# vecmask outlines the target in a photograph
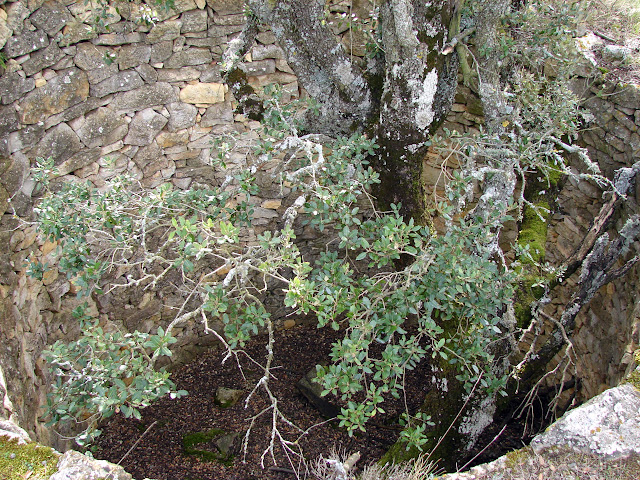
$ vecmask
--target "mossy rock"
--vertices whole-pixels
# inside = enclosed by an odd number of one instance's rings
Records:
[[[21,480],[28,478],[31,480],[42,480],[47,479],[57,471],[57,465],[60,454],[51,448],[42,446],[35,443],[20,444],[17,439],[10,439],[0,435],[0,479],[5,480]]]
[[[549,212],[549,204],[545,201],[539,201],[535,203],[535,207],[527,206],[524,211],[522,225],[518,237],[518,243],[522,246],[529,245],[529,252],[534,262],[541,262],[545,259]]]
[[[228,433],[221,429],[214,428],[206,431],[190,433],[183,436],[183,451],[185,455],[195,456],[205,461],[210,462],[216,461],[225,465],[231,465],[233,461],[237,438],[239,437],[239,433]]]

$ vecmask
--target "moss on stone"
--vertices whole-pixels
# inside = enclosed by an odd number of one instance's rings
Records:
[[[216,461],[229,466],[233,460],[233,455],[226,455],[222,453],[215,446],[213,451],[202,448],[195,448],[199,445],[206,444],[217,438],[225,435],[225,430],[214,428],[206,431],[190,433],[183,436],[183,451],[186,455],[195,456],[209,462]]]
[[[535,203],[535,207],[527,206],[524,211],[522,225],[518,237],[518,242],[520,246],[529,246],[529,251],[534,262],[540,262],[544,260],[546,248],[546,242],[549,214],[550,211],[548,202],[542,200]]]
[[[0,479],[5,480],[21,480],[27,478],[34,480],[48,479],[53,474],[57,471],[57,465],[59,454],[50,448],[39,445],[35,443],[19,444],[17,440],[0,436]]]
[[[634,357],[637,367],[626,377],[625,382],[633,385],[636,389],[640,391],[640,348],[634,352]]]

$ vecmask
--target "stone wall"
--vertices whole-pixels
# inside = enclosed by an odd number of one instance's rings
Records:
[[[6,60],[0,70],[0,243],[7,246],[0,251],[0,376],[1,418],[13,418],[38,441],[63,448],[40,419],[49,380],[40,352],[58,339],[72,340],[79,332],[75,321],[70,321],[69,311],[78,304],[71,282],[52,268],[40,282],[26,275],[25,262],[32,255],[54,263],[57,246],[43,241],[29,224],[34,200],[34,183],[28,172],[36,157],[53,157],[61,177],[55,181],[89,181],[98,188],[118,172],[131,172],[147,189],[169,181],[176,188],[220,184],[226,173],[212,168],[212,140],[228,134],[238,140],[229,165],[243,164],[260,125],[234,113],[234,99],[221,78],[217,64],[228,41],[243,28],[243,0],[176,0],[172,11],[158,11],[156,24],[138,23],[141,14],[136,5],[121,1],[106,20],[110,29],[90,27],[95,14],[87,11],[83,0],[0,2],[0,41]],[[630,336],[639,311],[633,309],[633,281],[626,280],[610,285],[579,319],[580,372],[589,372],[589,396],[618,381],[629,358],[625,353],[636,340]],[[583,136],[606,171],[638,159],[638,90],[632,90],[633,104],[622,94],[590,98],[598,126]],[[557,211],[550,225],[547,249],[550,261],[560,261],[572,248],[600,207],[600,191],[588,184],[568,184],[560,192]],[[141,291],[115,301],[106,297],[91,306],[96,314],[129,328],[147,331],[172,319],[171,301],[180,301],[172,291],[150,293]],[[273,82],[282,85],[285,102],[304,95],[271,32],[263,30],[243,65],[251,84],[258,88]],[[296,196],[273,181],[278,162],[262,165],[255,175],[262,195],[254,198],[255,212],[248,240],[277,223]],[[446,128],[473,131],[482,121],[482,110],[476,95],[461,85]],[[334,29],[352,55],[364,56],[364,37],[338,20],[346,9],[336,4],[332,13]],[[184,359],[211,344],[195,324],[178,331]],[[441,158],[430,153],[425,166],[425,182],[442,185]],[[300,228],[297,233],[307,253],[324,245],[310,231]],[[568,279],[566,293],[576,280]],[[357,16],[366,19],[365,7]],[[629,278],[638,278],[637,268]]]

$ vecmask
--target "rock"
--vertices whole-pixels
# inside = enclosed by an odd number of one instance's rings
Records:
[[[4,47],[4,52],[7,58],[14,58],[46,47],[49,43],[47,34],[40,30],[35,31],[25,31],[20,35],[9,38]]]
[[[87,116],[83,125],[77,132],[78,136],[87,147],[92,148],[112,144],[123,138],[127,134],[128,126],[124,118],[116,113],[112,108],[104,107],[98,109]]]
[[[161,23],[157,23],[146,36],[146,42],[151,44],[165,41],[174,40],[180,36],[181,22],[176,20],[168,21]]]
[[[18,118],[14,108],[9,106],[7,107],[0,107],[0,156],[7,157],[11,151],[9,143],[9,135],[18,129]]]
[[[196,107],[186,103],[179,102],[169,103],[167,107],[170,114],[168,125],[168,131],[173,132],[193,126],[195,123],[198,111]]]
[[[28,434],[25,430],[21,428],[13,422],[8,420],[4,420],[0,419],[0,437],[9,438],[7,439],[11,440],[15,439],[19,444],[23,444],[30,443],[31,440]]]
[[[340,413],[340,409],[335,405],[327,400],[326,397],[321,397],[322,386],[315,382],[316,376],[316,369],[314,368],[295,384],[300,391],[319,412],[327,419],[334,418]]]
[[[628,47],[617,45],[607,45],[603,48],[602,53],[603,59],[606,61],[623,61],[630,57],[632,50]]]
[[[37,146],[33,156],[45,158],[52,157],[56,165],[60,165],[72,156],[84,148],[76,133],[72,130],[70,126],[65,123],[62,123],[57,126],[49,130],[41,140]]]
[[[45,3],[29,17],[29,19],[33,25],[45,31],[48,35],[53,36],[67,24],[71,22],[74,19],[65,6],[55,1],[50,1]]]
[[[8,25],[6,20],[1,18],[0,19],[0,49],[2,49],[11,36],[13,32],[13,31]]]
[[[111,63],[107,60],[112,52],[110,48],[96,46],[90,43],[79,44],[74,58],[74,62],[78,67],[86,72],[88,80],[91,84],[95,84],[109,78],[118,72],[118,65],[115,63]]]
[[[213,9],[217,14],[221,15],[238,14],[243,13],[244,5],[246,0],[207,0],[207,5]]]
[[[244,392],[241,390],[232,389],[224,387],[218,387],[216,391],[215,399],[215,403],[223,408],[233,407],[243,396]]]
[[[225,39],[224,41],[226,44],[226,37],[233,34],[238,33],[242,30],[243,26],[241,25],[211,25],[207,31],[207,37],[221,37]]]
[[[148,145],[153,141],[156,136],[168,122],[167,118],[150,108],[138,112],[134,117],[130,125],[128,135],[124,138],[124,143],[141,146]]]
[[[640,418],[637,414],[640,410],[640,393],[631,384],[625,384],[605,391],[579,407],[566,413],[562,418],[554,423],[543,433],[539,435],[530,443],[535,452],[554,446],[567,446],[576,451],[589,454],[594,454],[608,460],[614,460],[640,454]]]
[[[109,103],[112,97],[97,98],[93,97],[88,97],[86,101],[82,102],[71,107],[56,115],[48,117],[45,121],[45,128],[48,129],[62,122],[67,122],[77,118],[93,110]]]
[[[71,21],[63,30],[63,36],[59,42],[60,47],[66,47],[81,42],[95,38],[97,35],[95,31],[88,25],[84,23],[76,21]]]
[[[162,41],[152,45],[151,50],[150,63],[155,64],[163,61],[170,57],[173,53],[173,41]]]
[[[284,51],[277,45],[255,45],[251,51],[251,57],[253,61],[258,61],[266,59],[285,59]]]
[[[231,455],[235,454],[238,449],[237,440],[240,436],[240,434],[236,432],[226,434],[219,437],[215,442],[217,448],[221,455],[227,458]]]
[[[247,76],[252,76],[265,75],[275,73],[275,60],[270,59],[263,60],[243,63],[239,66],[241,70],[245,72]]]
[[[178,95],[176,89],[168,83],[158,82],[153,84],[144,86],[140,88],[119,94],[113,101],[113,107],[118,110],[136,111],[155,106],[163,105],[178,101]]]
[[[164,148],[170,148],[179,145],[186,145],[189,139],[187,131],[181,132],[161,132],[157,135],[155,140],[159,147]]]
[[[140,32],[133,32],[131,33],[118,33],[104,34],[97,37],[93,42],[98,45],[115,46],[138,43],[144,40],[143,34]]]
[[[105,478],[112,480],[132,480],[132,476],[121,467],[103,460],[97,460],[86,456],[76,451],[70,450],[63,455],[58,462],[58,472],[52,475],[49,480],[89,480]]]
[[[142,44],[135,44],[131,45],[126,45],[122,47],[118,53],[118,66],[121,71],[136,67],[139,65],[148,63],[151,56],[151,46]]]
[[[143,86],[144,82],[136,70],[126,70],[113,75],[97,84],[91,85],[90,92],[92,97],[103,97],[112,93],[123,92],[129,91]]]
[[[187,66],[206,64],[212,62],[213,58],[210,49],[194,48],[190,48],[175,53],[167,60],[164,63],[164,67],[170,69],[181,68]]]
[[[74,68],[68,70],[59,72],[58,76],[53,78],[44,86],[35,90],[27,95],[20,104],[21,109],[20,114],[22,124],[32,124],[43,120],[50,116],[61,112],[72,106],[84,101],[88,97],[89,91],[89,83],[86,74],[82,71]]]
[[[59,47],[56,42],[52,42],[47,48],[41,50],[31,55],[30,59],[23,63],[22,67],[26,75],[29,76],[39,72],[46,68],[54,65],[65,56],[65,55]]]
[[[164,68],[159,70],[157,74],[158,78],[158,81],[167,82],[187,82],[200,79],[201,72],[193,68],[189,67],[182,67],[184,68],[168,69]]]
[[[158,79],[158,72],[154,68],[147,64],[142,64],[135,68],[135,69],[140,75],[143,80],[148,83],[155,83]]]
[[[188,85],[181,89],[180,94],[180,100],[186,103],[197,104],[213,104],[223,102],[228,87],[221,83],[196,83],[198,84]]]
[[[12,103],[20,98],[25,94],[31,91],[35,88],[35,81],[31,78],[25,78],[17,72],[13,72],[11,73],[6,73],[0,77],[0,93],[3,104],[7,104]]]
[[[100,158],[101,152],[101,148],[96,148],[89,150],[83,150],[73,155],[65,161],[58,165],[57,168],[59,176],[66,175],[70,173],[83,168],[95,162]]]
[[[7,26],[12,30],[14,35],[18,35],[22,33],[24,29],[24,20],[29,16],[30,12],[25,3],[21,2],[14,2],[9,4],[6,8],[7,14]]]
[[[20,150],[31,148],[36,145],[44,133],[45,129],[42,124],[33,124],[25,126],[21,129],[13,132],[8,138],[8,145],[9,153],[14,153]]]
[[[206,11],[200,10],[191,10],[193,11],[186,12],[182,14],[181,19],[182,24],[181,29],[181,34],[193,32],[198,32],[207,30],[208,20]]]
[[[230,102],[222,102],[209,107],[208,107],[200,122],[200,127],[208,127],[223,124],[232,124],[234,119],[232,107]]]

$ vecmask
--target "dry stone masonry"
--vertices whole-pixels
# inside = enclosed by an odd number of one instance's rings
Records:
[[[41,282],[26,275],[25,261],[32,255],[54,264],[57,246],[39,239],[34,228],[16,219],[30,220],[36,194],[29,170],[37,157],[53,158],[60,175],[56,182],[87,181],[99,188],[118,173],[129,172],[148,189],[168,182],[180,190],[200,185],[220,185],[226,174],[212,167],[213,139],[233,135],[238,141],[228,164],[242,165],[261,125],[234,113],[235,99],[221,78],[218,63],[228,42],[244,28],[243,0],[176,0],[171,10],[158,10],[151,24],[140,20],[151,12],[127,1],[113,2],[104,21],[109,27],[92,28],[95,14],[82,0],[0,0],[0,45],[4,58],[0,71],[0,266],[0,418],[12,419],[39,442],[65,448],[44,425],[39,406],[44,405],[50,380],[40,352],[58,339],[70,340],[78,335],[78,326],[68,314],[78,303],[73,285],[55,269],[48,270]],[[579,317],[575,342],[584,396],[590,397],[617,383],[633,362],[630,353],[639,343],[634,327],[640,316],[636,283],[640,272],[637,266],[627,278],[608,285]],[[620,86],[579,86],[595,119],[581,138],[607,175],[620,166],[630,166],[640,158],[640,89]],[[557,264],[572,252],[602,205],[601,191],[592,184],[567,181],[559,192],[547,235],[547,260]],[[171,305],[182,302],[171,289],[152,293],[140,291],[125,297],[102,298],[92,306],[93,312],[131,329],[149,331],[171,321]],[[305,95],[271,32],[264,28],[242,65],[250,84],[257,89],[273,82],[281,85],[285,102]],[[261,165],[255,176],[262,196],[253,198],[255,213],[247,241],[278,223],[295,198],[290,187],[273,180],[280,164],[276,161]],[[482,107],[475,92],[461,85],[445,128],[473,132],[482,124]],[[211,343],[196,326],[186,326],[177,332],[183,360]],[[351,55],[364,57],[366,39],[340,22],[333,25]],[[442,158],[431,153],[426,157],[423,179],[426,185],[442,187]],[[548,313],[554,316],[566,302],[577,278],[566,279]],[[322,242],[307,228],[296,232],[304,253],[322,246]],[[515,241],[518,230],[514,228],[505,242]]]

